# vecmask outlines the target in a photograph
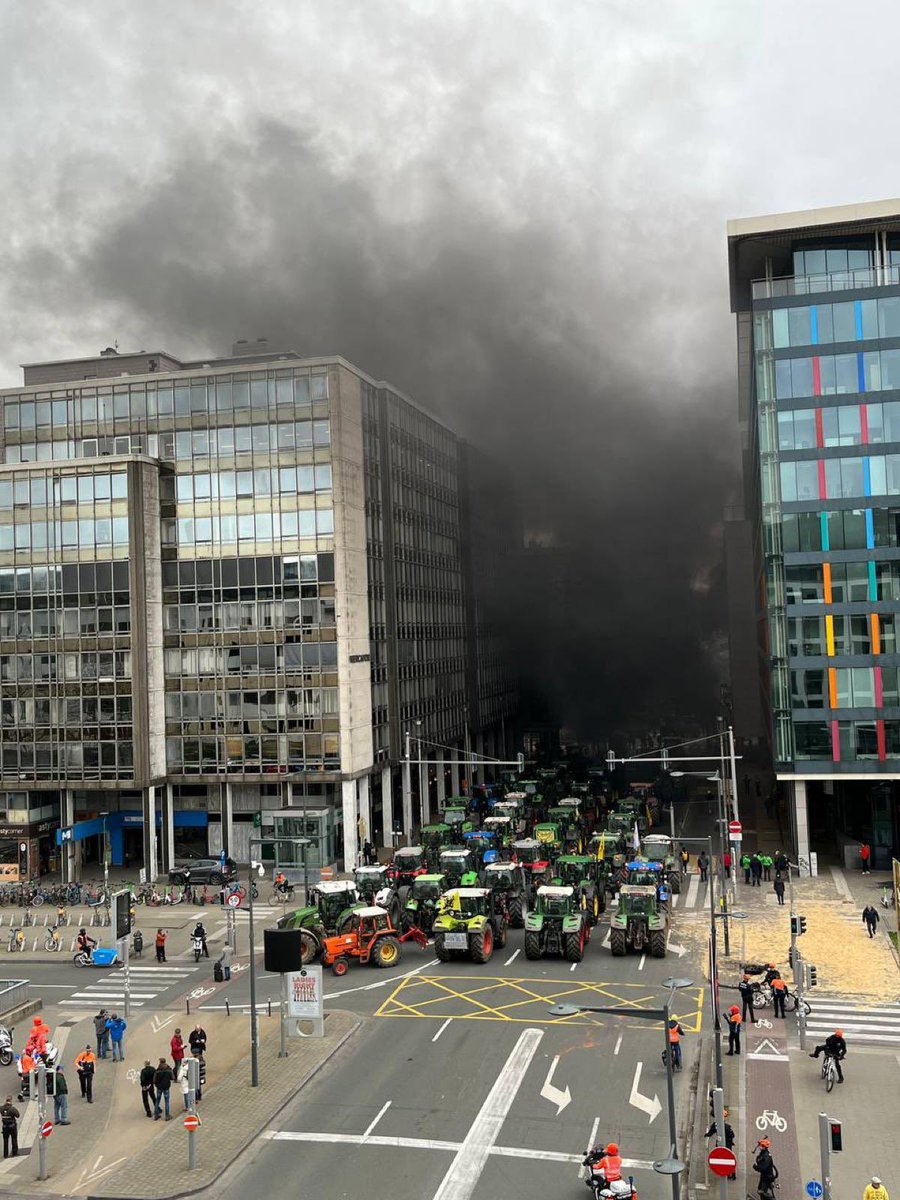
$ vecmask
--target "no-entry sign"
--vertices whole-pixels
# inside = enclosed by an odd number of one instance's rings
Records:
[[[49,1137],[53,1130],[53,1126],[50,1121],[46,1121],[41,1125],[40,1132],[40,1136],[44,1138]]]
[[[730,1176],[736,1172],[736,1157],[733,1152],[725,1147],[718,1147],[710,1151],[708,1158],[708,1164],[711,1170],[718,1176]]]
[[[188,1113],[183,1117],[183,1122],[185,1129],[191,1132],[195,1131],[200,1126],[200,1119],[195,1113]]]
[[[729,832],[732,837],[742,834],[742,825],[740,821],[736,820],[729,821]]]

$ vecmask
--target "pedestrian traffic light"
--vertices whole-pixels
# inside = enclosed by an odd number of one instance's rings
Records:
[[[805,987],[809,989],[817,986],[817,967],[813,964],[807,963],[804,964],[805,972]]]
[[[830,1128],[831,1148],[832,1152],[842,1152],[842,1122],[832,1119],[830,1122]]]
[[[790,919],[791,923],[791,931],[792,935],[799,936],[806,932],[807,924],[805,916],[799,915],[792,915]]]
[[[127,938],[131,931],[132,926],[131,911],[132,897],[129,889],[123,889],[113,893],[110,898],[111,912],[111,924],[116,941]]]

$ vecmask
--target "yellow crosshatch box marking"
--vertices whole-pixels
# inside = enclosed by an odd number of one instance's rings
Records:
[[[502,977],[421,975],[404,978],[377,1010],[375,1016],[390,1017],[483,1020],[555,1025],[603,1025],[613,1022],[638,1028],[653,1029],[653,1024],[643,1019],[630,1023],[624,1015],[582,1013],[571,1017],[553,1018],[548,1014],[549,1007],[556,1004],[627,1007],[638,1010],[662,1007],[665,989],[650,989],[644,984],[563,981],[556,979],[527,979]],[[704,987],[680,989],[673,999],[673,1015],[687,1032],[696,1033],[701,1029]]]

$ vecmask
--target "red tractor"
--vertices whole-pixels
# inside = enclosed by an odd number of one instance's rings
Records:
[[[389,913],[383,908],[372,906],[357,909],[353,911],[349,924],[342,933],[326,938],[323,945],[321,960],[324,966],[330,965],[334,974],[340,977],[348,972],[351,959],[357,959],[361,964],[372,963],[384,969],[395,966],[401,961],[401,942],[411,939],[427,947],[427,938],[418,928],[414,927],[401,936],[391,923]]]

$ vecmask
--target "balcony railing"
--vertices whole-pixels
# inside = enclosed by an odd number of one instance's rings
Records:
[[[765,299],[889,286],[900,285],[900,265],[863,268],[811,275],[802,275],[756,280],[752,282],[752,299]]]

